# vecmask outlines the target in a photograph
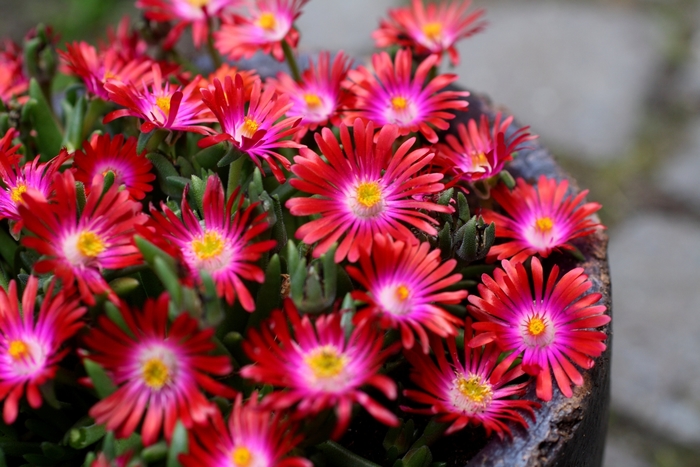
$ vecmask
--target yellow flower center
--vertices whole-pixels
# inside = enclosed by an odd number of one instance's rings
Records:
[[[90,257],[96,257],[106,249],[105,244],[99,236],[93,232],[89,231],[84,231],[79,234],[77,241],[77,249],[83,256]]]
[[[154,357],[145,362],[142,369],[142,376],[145,384],[152,389],[159,390],[171,379],[169,370],[166,364],[158,357]]]
[[[244,119],[244,123],[242,127],[242,135],[248,138],[252,138],[253,136],[259,128],[259,123],[254,120],[247,117]]]
[[[304,97],[306,103],[308,107],[312,108],[316,108],[322,104],[322,102],[320,98],[317,94],[313,93],[307,93]]]
[[[439,38],[442,32],[442,24],[437,22],[430,22],[432,23],[427,23],[423,25],[422,29],[425,36],[430,39],[434,40]]]
[[[11,200],[15,203],[19,203],[22,199],[22,194],[26,192],[27,191],[27,187],[24,183],[20,183],[20,184],[10,190],[10,194]]]
[[[405,285],[401,285],[397,287],[396,292],[396,296],[398,300],[402,302],[406,300],[408,298],[409,294],[409,290]]]
[[[156,103],[157,107],[161,109],[166,116],[169,115],[171,98],[168,96],[164,96],[156,98]]]
[[[200,260],[207,260],[218,256],[224,251],[225,242],[217,231],[206,231],[202,237],[192,240],[192,248],[196,256]]]
[[[275,17],[273,13],[269,12],[263,12],[260,16],[257,23],[260,27],[266,30],[273,30],[276,26],[277,22]]]
[[[553,222],[551,218],[549,217],[542,217],[544,218],[537,219],[535,223],[536,228],[541,232],[545,233],[551,230],[553,226]]]
[[[537,317],[533,317],[528,321],[527,328],[528,332],[533,336],[538,336],[544,332],[546,328],[546,324],[541,318]]]
[[[10,343],[8,351],[9,355],[14,359],[12,360],[18,361],[23,359],[29,356],[29,348],[25,342],[21,340],[15,340]]]
[[[363,182],[356,188],[356,196],[357,202],[366,208],[371,208],[380,202],[382,193],[378,183],[376,182]]]
[[[403,110],[407,107],[407,103],[408,103],[406,98],[399,96],[391,98],[391,104],[394,110]]]
[[[335,348],[329,346],[326,346],[313,350],[310,354],[305,357],[305,361],[313,373],[316,378],[329,378],[337,376],[343,371],[346,361],[346,357],[339,355]]]
[[[191,5],[197,8],[202,8],[207,5],[209,4],[210,0],[187,0]]]
[[[247,467],[251,464],[253,457],[251,451],[245,447],[241,446],[235,448],[232,453],[231,458],[235,466],[240,467]]]
[[[457,380],[456,385],[461,394],[471,401],[477,403],[479,403],[490,400],[492,396],[492,392],[490,384],[482,381],[481,377],[472,374],[468,379],[461,375]]]

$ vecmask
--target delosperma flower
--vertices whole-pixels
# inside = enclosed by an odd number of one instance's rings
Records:
[[[352,263],[359,258],[361,248],[371,248],[375,233],[389,233],[393,238],[415,244],[415,237],[409,228],[414,228],[436,236],[435,220],[421,210],[449,213],[453,208],[428,201],[416,200],[416,196],[438,193],[445,188],[439,181],[444,177],[439,173],[420,173],[434,158],[427,147],[410,151],[416,138],[407,139],[394,153],[392,146],[398,137],[398,129],[392,125],[384,126],[375,138],[373,122],[365,124],[358,118],[354,124],[352,138],[347,125],[340,125],[340,142],[327,127],[315,139],[325,159],[309,149],[302,148],[291,170],[298,177],[290,181],[291,185],[299,190],[315,196],[307,198],[301,197],[291,198],[286,205],[294,216],[321,215],[301,226],[295,236],[308,244],[319,242],[314,249],[314,256],[318,257],[329,249],[334,242],[341,242],[335,254],[336,263],[347,257]]]
[[[294,433],[294,426],[278,412],[274,413],[261,407],[258,401],[258,395],[255,391],[244,404],[240,393],[237,397],[227,425],[219,414],[215,415],[209,424],[199,425],[190,431],[188,453],[180,456],[180,461],[184,467],[308,467],[313,465],[310,461],[301,457],[286,457],[289,453],[303,438],[303,433]]]
[[[483,426],[489,436],[494,431],[500,438],[511,434],[508,422],[516,422],[527,429],[527,422],[522,416],[521,411],[535,420],[534,408],[540,407],[537,402],[520,399],[524,394],[529,381],[513,382],[525,374],[520,364],[512,365],[512,359],[499,360],[502,351],[493,343],[474,349],[465,344],[461,358],[453,335],[446,339],[449,361],[446,357],[441,339],[433,336],[430,343],[435,357],[412,350],[404,353],[411,365],[410,379],[421,389],[406,389],[403,394],[410,400],[429,406],[425,408],[415,408],[402,406],[402,410],[413,413],[437,416],[438,421],[450,424],[446,435],[460,430],[470,424]],[[466,319],[464,339],[468,343],[474,335],[471,320]]]
[[[523,369],[529,374],[537,376],[536,393],[540,399],[547,401],[552,399],[552,373],[562,393],[567,397],[572,397],[571,383],[577,386],[583,385],[583,377],[572,363],[589,370],[594,364],[592,357],[599,357],[605,349],[606,333],[595,329],[610,323],[610,316],[605,314],[605,305],[596,305],[603,296],[599,293],[584,294],[593,286],[581,267],[573,269],[559,278],[559,267],[555,265],[545,280],[542,266],[537,256],[531,259],[531,281],[523,264],[503,260],[501,269],[495,269],[493,278],[484,274],[478,288],[479,295],[470,295],[468,311],[481,322],[474,323],[474,328],[481,332],[468,344],[473,347],[495,341],[503,351],[512,352],[506,360],[511,361],[522,354]]]
[[[21,103],[27,99],[26,93],[29,86],[29,80],[24,72],[24,56],[22,52],[22,48],[9,39],[5,39],[0,47],[0,101],[7,104],[15,98]]]
[[[382,339],[374,326],[367,324],[356,326],[347,337],[341,322],[341,314],[335,313],[319,316],[313,321],[306,315],[300,317],[291,300],[287,300],[284,313],[278,310],[273,313],[266,326],[259,330],[252,330],[243,345],[244,352],[255,362],[241,369],[241,375],[258,383],[267,384],[286,389],[269,394],[264,401],[264,406],[277,410],[284,409],[294,406],[298,416],[314,415],[325,409],[334,409],[338,421],[331,438],[337,438],[343,434],[349,422],[353,403],[359,403],[373,416],[384,424],[394,426],[399,422],[394,414],[382,406],[361,389],[364,385],[374,387],[390,399],[396,399],[396,384],[386,376],[378,373],[384,361],[394,348],[382,349]],[[291,333],[287,324],[287,318],[291,326]]]
[[[223,83],[216,78],[209,89],[201,89],[202,100],[215,115],[221,126],[221,133],[203,138],[199,143],[199,147],[208,147],[223,141],[229,141],[239,150],[247,154],[262,171],[261,159],[267,163],[276,179],[281,183],[285,181],[285,177],[279,165],[288,170],[291,164],[285,157],[278,152],[280,148],[299,148],[300,145],[286,138],[297,132],[298,117],[282,118],[292,105],[287,94],[276,94],[274,86],[267,86],[263,89],[260,79],[256,77],[251,91],[247,91],[243,77],[237,74],[234,80],[228,75]]]
[[[132,241],[134,226],[145,223],[146,215],[141,212],[141,205],[131,199],[127,191],[121,191],[115,184],[103,194],[103,180],[99,177],[95,178],[84,207],[79,213],[75,182],[72,171],[54,174],[53,184],[56,193],[54,198],[47,200],[39,190],[28,190],[23,195],[23,202],[18,205],[21,219],[30,235],[22,236],[22,244],[35,250],[43,256],[33,266],[37,273],[52,273],[60,278],[65,288],[77,287],[83,300],[90,305],[95,304],[95,295],[107,294],[110,300],[117,302],[117,298],[101,274],[104,269],[120,269],[141,263],[141,256]]]
[[[541,176],[536,186],[531,186],[519,177],[516,187],[511,191],[502,184],[492,191],[492,197],[505,212],[505,215],[486,208],[480,212],[487,223],[496,222],[496,238],[511,239],[504,243],[493,246],[488,253],[489,260],[510,258],[514,262],[521,262],[536,254],[546,258],[554,251],[575,249],[568,242],[576,238],[589,235],[604,227],[590,216],[602,207],[599,203],[592,202],[582,203],[589,190],[582,191],[575,196],[566,194],[569,187],[567,180],[558,181]]]
[[[139,155],[136,152],[137,140],[133,136],[125,141],[123,135],[119,134],[112,138],[108,135],[100,135],[95,137],[89,142],[85,142],[82,151],[78,150],[74,153],[74,165],[75,179],[83,183],[88,193],[94,176],[104,176],[110,171],[114,176],[114,184],[118,186],[123,185],[133,198],[139,200],[143,199],[153,188],[151,184],[156,178],[155,174],[151,173],[152,164],[143,154]]]
[[[404,348],[409,349],[413,347],[417,333],[424,354],[429,352],[429,342],[428,331],[443,337],[457,334],[462,321],[439,306],[443,304],[457,304],[468,295],[466,290],[451,291],[442,290],[460,281],[462,274],[451,274],[456,264],[455,259],[441,263],[440,250],[436,249],[431,251],[429,243],[410,244],[400,241],[395,241],[385,235],[375,235],[371,253],[367,250],[361,250],[359,261],[360,269],[349,265],[346,269],[349,275],[359,283],[367,292],[357,291],[352,294],[354,298],[365,301],[369,306],[357,312],[354,322],[377,319],[383,328],[400,328]]]
[[[208,178],[203,197],[203,222],[199,221],[187,201],[188,188],[184,190],[181,207],[181,220],[163,202],[161,214],[152,207],[151,212],[157,227],[151,236],[162,237],[173,243],[179,251],[186,266],[193,276],[198,278],[201,270],[206,271],[215,282],[218,294],[231,304],[237,299],[246,311],[253,311],[255,307],[254,300],[242,280],[264,282],[264,273],[256,263],[261,255],[275,246],[276,240],[268,240],[253,242],[254,238],[266,230],[268,226],[264,220],[266,213],[253,217],[254,204],[245,209],[233,208],[234,203],[241,202],[238,193],[234,194],[226,201],[222,184],[218,176],[213,175]]]
[[[509,128],[513,120],[512,115],[504,119],[499,111],[492,124],[484,114],[478,123],[472,118],[467,125],[460,123],[457,128],[458,139],[455,135],[449,134],[445,137],[446,143],[438,143],[435,163],[460,180],[469,183],[490,178],[500,173],[506,162],[512,160],[512,154],[521,149],[523,144],[538,137],[529,133],[529,127],[522,127],[506,137]]]
[[[392,9],[389,12],[390,19],[380,21],[380,28],[372,34],[377,47],[388,47],[396,45],[413,49],[419,55],[435,54],[438,58],[447,51],[453,65],[457,65],[459,61],[459,55],[455,46],[456,42],[482,31],[487,23],[481,19],[485,10],[479,9],[467,14],[471,0],[452,0],[429,4],[426,9],[423,0],[412,0],[412,6]]]
[[[412,132],[420,132],[429,142],[435,143],[439,140],[435,130],[445,130],[449,128],[448,120],[455,118],[454,110],[465,110],[469,104],[465,99],[470,93],[459,91],[448,91],[442,90],[457,79],[457,74],[442,74],[428,80],[429,71],[438,64],[437,56],[428,57],[419,64],[415,72],[412,71],[412,54],[410,50],[402,49],[397,52],[394,63],[387,52],[374,54],[372,58],[373,72],[361,66],[356,70],[350,70],[345,85],[355,96],[354,110],[346,112],[346,122],[351,122],[358,117],[372,121],[379,126],[391,124],[398,126],[400,135],[406,135]]]
[[[283,41],[291,48],[296,48],[299,38],[299,33],[292,25],[301,13],[301,9],[308,0],[252,0],[248,2],[249,17],[235,16],[231,19],[225,20],[220,30],[215,33],[216,45],[219,52],[233,60],[252,57],[256,53],[262,51],[263,53],[270,54],[280,61],[284,60]]]
[[[128,328],[128,333],[104,315],[98,319],[98,325],[84,338],[88,353],[86,357],[102,365],[118,387],[115,392],[95,404],[89,411],[91,417],[121,438],[130,436],[143,418],[143,424],[140,430],[144,446],[154,444],[163,429],[167,441],[171,437],[178,419],[187,428],[203,423],[217,412],[216,406],[205,397],[201,389],[225,397],[234,397],[236,392],[211,377],[228,375],[232,369],[230,359],[225,356],[211,354],[217,346],[212,339],[214,329],[199,330],[199,322],[184,311],[168,324],[168,295],[163,293],[158,300],[147,300],[141,311],[121,305],[121,315]]]
[[[6,290],[0,287],[0,360],[0,400],[4,401],[3,419],[6,424],[13,424],[18,414],[19,399],[25,394],[30,407],[37,410],[42,404],[42,397],[40,387],[55,376],[59,363],[68,352],[68,349],[62,349],[64,342],[76,333],[82,326],[80,319],[86,311],[86,307],[81,307],[77,298],[67,296],[62,292],[54,294],[53,281],[40,304],[38,315],[35,316],[35,305],[39,286],[38,277],[30,276],[25,286],[21,302],[18,299],[16,282],[12,280]]]
[[[295,136],[298,141],[310,130],[314,130],[320,126],[324,126],[330,123],[336,126],[340,124],[340,110],[350,107],[351,97],[349,92],[341,87],[351,65],[351,61],[341,50],[331,62],[330,52],[323,52],[319,54],[317,64],[310,60],[309,67],[302,73],[302,82],[298,83],[285,73],[279,73],[277,79],[269,79],[268,83],[275,86],[279,92],[289,94],[293,105],[287,112],[286,116],[302,118],[299,124],[300,129]]]

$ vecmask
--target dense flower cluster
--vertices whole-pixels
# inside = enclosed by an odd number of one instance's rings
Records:
[[[354,431],[377,432],[375,464],[392,465],[417,453],[408,447],[420,437],[416,427],[452,433],[475,424],[507,441],[515,426],[526,428],[540,406],[559,394],[572,398],[606,348],[608,316],[604,299],[580,266],[562,267],[561,254],[580,259],[580,238],[603,230],[595,214],[601,207],[570,187],[568,180],[512,178],[509,162],[527,150],[536,137],[506,114],[492,112],[454,86],[458,76],[439,71],[443,53],[457,62],[456,42],[483,29],[482,10],[469,11],[469,0],[447,0],[426,6],[422,0],[391,11],[373,35],[381,50],[363,67],[341,51],[308,55],[301,70],[297,62],[300,33],[294,24],[309,0],[136,0],[144,15],[137,29],[125,18],[97,46],[80,41],[62,44],[48,27],[30,32],[23,48],[7,40],[0,45],[0,376],[0,401],[4,410],[3,451],[8,464],[119,466],[164,465],[242,467],[352,465],[366,452],[352,452]],[[261,52],[288,63],[288,73],[248,70],[243,60]],[[178,49],[188,30],[196,47],[211,58],[190,63]],[[433,417],[433,422],[408,420],[414,416]]]

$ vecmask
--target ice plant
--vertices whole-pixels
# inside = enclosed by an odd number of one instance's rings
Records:
[[[266,230],[268,226],[264,219],[266,214],[254,215],[255,203],[244,210],[239,208],[240,198],[236,192],[226,201],[224,192],[220,179],[215,174],[208,178],[203,197],[203,224],[198,220],[187,201],[188,188],[184,190],[181,207],[182,220],[178,217],[163,203],[161,207],[164,213],[160,213],[152,207],[150,211],[158,227],[152,235],[165,238],[174,244],[179,250],[186,267],[194,277],[199,277],[199,270],[206,271],[215,282],[218,293],[231,305],[236,298],[247,311],[253,311],[256,307],[254,301],[243,280],[263,282],[265,275],[256,263],[260,259],[261,255],[275,246],[276,240],[267,240],[252,242],[254,238]]]
[[[235,391],[212,378],[226,376],[232,371],[230,359],[225,356],[211,354],[216,347],[212,339],[214,329],[199,330],[199,322],[184,311],[168,325],[168,295],[163,293],[157,300],[147,300],[141,311],[121,305],[121,315],[128,328],[127,332],[104,315],[99,317],[98,324],[85,338],[88,353],[86,357],[102,365],[118,387],[116,391],[93,406],[89,412],[91,417],[121,438],[130,436],[143,418],[141,432],[143,445],[147,446],[156,442],[162,429],[168,441],[171,437],[178,419],[188,428],[203,423],[217,412],[216,406],[206,398],[200,388],[213,394],[228,397],[235,397]]]
[[[384,126],[375,138],[374,123],[365,124],[358,118],[354,123],[352,138],[347,125],[340,125],[340,142],[327,127],[315,139],[326,160],[309,149],[302,148],[291,170],[298,177],[289,181],[294,188],[315,196],[291,198],[286,205],[294,216],[321,215],[301,226],[295,236],[308,244],[320,242],[314,249],[314,256],[321,256],[334,242],[341,241],[334,257],[337,263],[347,257],[351,262],[358,261],[361,248],[371,248],[375,233],[386,233],[399,240],[414,244],[417,240],[409,228],[415,228],[433,236],[438,232],[433,225],[438,222],[420,210],[436,212],[452,212],[452,208],[431,202],[414,199],[415,196],[437,193],[443,190],[442,173],[419,173],[433,160],[433,154],[425,147],[409,152],[416,138],[409,138],[393,153],[392,148],[398,137],[398,129],[392,125]]]
[[[53,273],[61,280],[65,288],[71,288],[76,285],[83,300],[90,305],[95,304],[95,295],[107,294],[110,300],[117,302],[117,298],[101,274],[104,269],[119,269],[141,263],[141,256],[132,242],[134,226],[145,222],[146,216],[142,213],[140,204],[130,199],[129,193],[114,185],[103,193],[103,179],[95,178],[84,207],[79,213],[74,176],[71,171],[54,174],[55,197],[48,201],[38,190],[27,190],[19,207],[20,216],[27,230],[32,235],[22,236],[22,244],[44,256],[34,264],[34,271],[40,274]]]
[[[263,409],[258,402],[258,396],[255,391],[244,404],[241,394],[237,397],[227,425],[220,415],[213,416],[211,423],[195,427],[190,433],[188,453],[180,456],[180,461],[183,467],[255,467],[259,466],[270,467],[313,467],[310,461],[300,457],[286,457],[289,453],[303,438],[303,434],[294,432],[294,426],[278,412],[274,413]]]
[[[523,144],[538,137],[529,133],[529,127],[521,127],[508,135],[508,130],[513,120],[512,115],[504,119],[499,111],[491,124],[486,115],[482,115],[480,120],[470,119],[467,125],[460,123],[457,128],[458,139],[455,135],[449,134],[445,137],[446,143],[438,143],[435,163],[445,169],[448,174],[454,176],[464,183],[470,183],[490,178],[500,173],[506,162],[512,160],[512,154],[521,149]]]
[[[17,99],[21,103],[27,100],[26,93],[30,82],[24,72],[24,62],[21,48],[16,43],[6,38],[0,46],[0,100],[5,104],[9,104],[13,99]]]
[[[192,25],[192,36],[195,47],[199,48],[202,43],[206,42],[207,38],[210,33],[210,23],[212,18],[220,18],[225,14],[232,12],[233,8],[241,4],[243,0],[137,0],[136,7],[144,9],[144,15],[147,19],[160,22],[174,22],[175,24],[165,41],[164,49],[172,49],[186,27]]]
[[[168,81],[164,83],[160,65],[156,64],[152,66],[152,85],[143,84],[139,88],[132,83],[125,83],[113,80],[107,82],[105,86],[110,100],[126,108],[113,111],[104,117],[103,122],[108,123],[118,118],[129,116],[133,116],[144,120],[140,128],[143,133],[148,133],[158,128],[173,131],[186,131],[204,134],[210,134],[214,131],[201,124],[215,121],[202,113],[207,109],[200,100],[193,98],[195,89],[198,85],[199,77],[195,78],[185,87],[171,85]]]
[[[221,133],[203,138],[199,143],[199,147],[207,147],[223,141],[230,141],[238,150],[247,154],[262,171],[261,159],[265,161],[278,181],[282,183],[286,178],[279,165],[288,170],[291,163],[277,151],[281,148],[298,148],[300,145],[286,138],[294,134],[297,130],[298,117],[282,118],[292,105],[287,94],[277,94],[273,86],[266,86],[263,90],[261,80],[256,77],[248,100],[245,82],[240,74],[233,79],[228,75],[223,83],[217,79],[214,80],[213,89],[201,89],[202,100],[212,111],[221,126]]]
[[[302,73],[302,82],[298,83],[285,73],[279,73],[277,79],[269,79],[268,83],[275,86],[279,92],[289,94],[293,105],[287,112],[287,116],[301,118],[299,132],[294,136],[298,141],[310,130],[314,130],[329,123],[336,126],[340,124],[340,112],[351,105],[351,96],[349,92],[341,87],[351,65],[351,60],[340,50],[331,62],[330,52],[320,52],[316,65],[310,58],[309,67]]]
[[[469,312],[480,321],[473,324],[474,328],[481,332],[469,345],[473,347],[495,341],[503,351],[512,352],[506,360],[511,361],[522,354],[523,369],[529,374],[537,376],[536,393],[541,400],[549,401],[552,397],[552,372],[561,391],[567,398],[572,396],[571,382],[577,386],[583,385],[583,377],[572,363],[589,370],[594,364],[592,357],[599,357],[605,349],[606,333],[595,329],[610,323],[610,316],[605,314],[605,305],[596,305],[603,296],[599,293],[585,294],[593,285],[581,268],[572,269],[559,279],[559,267],[555,264],[545,281],[542,265],[537,257],[531,259],[531,281],[523,264],[503,260],[501,269],[496,269],[492,278],[487,275],[482,276],[482,284],[478,285],[479,295],[469,295]]]
[[[431,54],[441,58],[443,53],[447,52],[453,65],[458,65],[459,57],[455,44],[460,40],[482,31],[487,23],[481,19],[485,10],[480,9],[467,13],[471,0],[449,0],[437,3],[430,3],[426,8],[421,0],[412,0],[411,6],[393,9],[389,11],[389,19],[380,21],[380,28],[372,34],[377,47],[388,47],[396,45],[413,49],[419,56]]]
[[[244,95],[245,99],[250,100],[251,95],[254,83],[260,78],[255,70],[238,69],[237,67],[224,63],[213,72],[209,74],[205,79],[204,77],[199,81],[196,92],[200,92],[200,88],[206,88],[214,91],[214,80],[218,80],[223,83],[228,75],[235,80],[236,75],[240,75],[243,81]]]
[[[86,310],[77,300],[60,292],[54,295],[53,281],[39,307],[39,314],[35,317],[35,306],[39,283],[35,276],[29,276],[22,295],[21,305],[18,299],[16,282],[11,280],[6,290],[0,287],[0,400],[4,401],[3,412],[3,419],[6,424],[13,424],[18,414],[19,401],[24,393],[31,408],[36,409],[42,405],[42,396],[39,388],[54,377],[58,368],[58,364],[69,351],[63,348],[64,342],[78,331],[82,325],[80,319]]]
[[[535,419],[534,408],[540,408],[537,402],[521,399],[530,381],[513,382],[525,374],[520,364],[512,366],[512,359],[504,359],[499,363],[500,349],[493,343],[474,349],[465,344],[462,359],[453,335],[446,339],[448,360],[441,339],[433,336],[430,343],[435,357],[412,350],[404,353],[412,366],[410,378],[420,389],[404,389],[404,395],[411,400],[429,407],[423,408],[401,407],[404,411],[427,415],[437,415],[439,422],[450,423],[446,435],[461,430],[469,424],[484,426],[488,436],[494,431],[502,440],[505,434],[511,435],[508,423],[515,422],[527,428],[528,424],[521,412]],[[464,341],[468,342],[474,335],[471,320],[466,319]]]
[[[457,304],[468,295],[466,290],[450,291],[443,290],[461,280],[461,274],[451,274],[456,265],[456,260],[441,261],[439,249],[431,250],[429,243],[407,244],[402,241],[395,241],[388,236],[377,233],[374,238],[372,250],[362,249],[359,260],[359,267],[347,266],[347,271],[367,292],[360,290],[353,293],[353,297],[366,302],[368,306],[357,313],[353,321],[359,322],[377,319],[383,328],[400,328],[403,348],[409,349],[413,347],[415,340],[414,334],[418,336],[423,352],[427,354],[429,350],[429,332],[444,337],[456,335],[463,321],[440,307],[441,304]]]
[[[84,143],[83,150],[77,150],[74,154],[74,167],[75,179],[83,183],[88,193],[95,176],[103,177],[110,171],[114,177],[114,184],[118,186],[123,185],[133,198],[139,200],[143,199],[153,188],[151,184],[157,177],[151,172],[152,164],[143,154],[139,155],[136,152],[137,141],[135,137],[128,138],[125,142],[123,134],[117,134],[113,138],[108,135],[100,135],[93,137],[91,141]]]
[[[496,222],[496,238],[511,239],[503,243],[492,247],[487,255],[489,260],[510,258],[514,263],[524,261],[530,256],[537,255],[546,258],[554,251],[575,249],[569,242],[573,239],[591,234],[604,227],[590,216],[602,207],[599,203],[592,202],[582,203],[589,190],[584,190],[575,196],[566,194],[569,187],[567,180],[558,181],[541,176],[536,186],[529,185],[522,179],[518,178],[516,187],[510,192],[503,184],[493,190],[492,197],[506,213],[502,214],[486,208],[480,212],[487,223]]]
[[[436,56],[428,57],[419,64],[415,72],[412,72],[412,52],[406,48],[397,52],[394,63],[387,52],[372,55],[373,72],[362,66],[355,70],[350,70],[345,85],[355,96],[354,110],[346,113],[346,121],[351,122],[358,117],[374,122],[378,126],[392,124],[397,126],[401,135],[406,135],[412,132],[420,132],[430,143],[435,143],[439,140],[435,129],[446,130],[449,126],[447,120],[455,118],[454,110],[465,110],[469,103],[465,100],[469,92],[442,90],[447,86],[457,80],[457,74],[441,74],[429,80],[430,70],[437,65],[438,60]]]
[[[382,350],[382,340],[375,327],[368,323],[355,327],[347,338],[346,331],[341,324],[341,315],[337,313],[322,315],[312,321],[307,314],[301,318],[290,300],[286,300],[285,312],[274,311],[267,325],[260,330],[252,330],[243,345],[244,351],[254,363],[241,369],[241,375],[256,382],[275,386],[285,390],[273,392],[264,398],[264,406],[277,410],[285,409],[294,406],[298,416],[314,415],[325,409],[334,409],[338,421],[331,438],[338,438],[345,430],[349,422],[353,403],[361,404],[375,419],[394,427],[398,422],[396,416],[373,399],[360,388],[367,385],[378,390],[391,400],[396,398],[396,386],[392,379],[378,373],[385,359],[395,349],[391,347]],[[291,327],[291,333],[287,324],[287,318]]]
[[[242,58],[249,58],[261,51],[266,54],[270,54],[280,61],[284,60],[283,42],[292,49],[296,48],[299,38],[299,33],[292,25],[301,13],[301,9],[308,0],[252,0],[248,3],[249,17],[235,16],[231,19],[225,20],[220,30],[215,33],[215,44],[220,53],[226,55],[232,60],[238,60]]]

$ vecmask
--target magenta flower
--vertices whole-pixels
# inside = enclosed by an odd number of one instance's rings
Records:
[[[373,122],[364,124],[359,118],[354,123],[352,138],[347,125],[341,124],[339,142],[329,128],[314,136],[326,160],[310,150],[302,148],[301,155],[296,157],[292,172],[299,178],[290,180],[291,185],[298,190],[317,196],[291,198],[286,204],[293,216],[321,215],[321,217],[307,222],[297,230],[296,237],[309,244],[321,241],[314,249],[313,255],[318,258],[340,239],[340,244],[335,254],[335,261],[339,262],[347,257],[351,262],[358,261],[361,248],[371,248],[375,233],[386,233],[406,243],[416,243],[415,235],[406,225],[436,236],[435,220],[421,210],[450,213],[453,208],[419,200],[414,197],[438,193],[445,188],[439,181],[444,177],[439,173],[420,173],[434,158],[426,147],[409,152],[416,138],[409,138],[393,153],[392,146],[398,137],[398,129],[394,125],[384,126],[375,138]]]
[[[494,431],[502,439],[505,434],[511,435],[507,422],[515,422],[527,428],[527,423],[519,411],[524,412],[535,420],[534,408],[541,406],[537,402],[521,399],[529,382],[512,383],[524,374],[520,364],[511,367],[513,360],[509,357],[498,363],[501,352],[495,344],[489,344],[475,350],[465,345],[462,360],[453,335],[447,338],[447,347],[451,362],[446,358],[442,341],[434,335],[430,340],[435,359],[428,355],[414,350],[405,352],[406,357],[412,365],[410,378],[421,390],[408,389],[403,392],[407,398],[430,407],[418,409],[402,406],[403,411],[427,415],[437,415],[439,421],[451,424],[445,434],[449,434],[460,430],[469,424],[483,425],[488,436]],[[466,320],[464,341],[468,342],[474,335],[471,320]]]
[[[503,269],[495,269],[493,278],[484,274],[478,288],[480,296],[470,295],[468,311],[482,322],[473,323],[474,328],[481,332],[468,345],[475,347],[495,341],[503,351],[512,352],[506,360],[512,360],[521,355],[524,371],[537,376],[536,393],[540,399],[547,401],[552,399],[552,372],[562,393],[567,397],[572,397],[571,383],[577,386],[583,385],[583,377],[571,362],[585,369],[591,368],[594,364],[592,357],[599,357],[607,346],[603,342],[607,337],[606,333],[595,329],[605,325],[611,321],[604,305],[595,305],[603,296],[598,293],[585,294],[593,285],[580,267],[566,273],[559,280],[559,267],[555,265],[545,283],[542,266],[538,258],[533,256],[531,263],[532,284],[522,263],[502,262]]]
[[[295,404],[298,417],[314,415],[325,409],[334,409],[338,420],[332,438],[337,439],[342,435],[349,424],[353,403],[359,403],[380,422],[394,427],[399,423],[394,414],[379,404],[360,388],[366,385],[372,386],[390,399],[396,399],[396,386],[391,378],[378,373],[385,359],[396,348],[382,349],[382,339],[376,328],[366,323],[355,328],[347,339],[339,313],[319,316],[313,323],[307,314],[301,318],[290,300],[286,301],[284,314],[278,310],[273,313],[267,325],[260,330],[252,330],[243,345],[244,352],[256,363],[241,368],[241,375],[258,383],[269,384],[287,390],[270,393],[264,400],[264,406],[275,410],[286,409]],[[291,325],[291,334],[288,328],[287,317]]]
[[[356,70],[350,70],[344,86],[356,95],[354,107],[358,110],[346,112],[346,123],[353,122],[357,117],[372,121],[378,126],[392,124],[398,126],[400,135],[406,135],[412,132],[421,132],[429,142],[436,143],[438,139],[435,129],[446,130],[450,127],[447,121],[455,117],[453,110],[465,110],[469,104],[464,98],[468,96],[467,92],[441,90],[458,79],[456,74],[442,74],[426,82],[431,68],[437,65],[438,58],[434,56],[428,57],[419,64],[414,75],[412,71],[412,52],[404,49],[397,52],[394,65],[388,53],[374,54],[372,58],[374,73],[361,66]]]
[[[53,281],[41,303],[39,313],[35,319],[35,303],[39,285],[36,277],[30,276],[23,292],[21,306],[18,300],[16,284],[14,280],[10,281],[7,292],[0,287],[0,378],[0,400],[4,401],[3,419],[6,424],[12,424],[17,417],[19,399],[26,393],[28,403],[35,410],[42,405],[42,397],[39,387],[53,378],[58,368],[58,364],[69,351],[60,349],[64,342],[78,331],[82,325],[79,320],[86,311],[85,307],[80,307],[77,299],[67,297],[62,291],[55,295]]]
[[[510,258],[514,262],[521,262],[536,254],[546,258],[554,251],[575,249],[568,242],[579,237],[589,235],[605,227],[590,217],[602,207],[599,203],[591,202],[581,204],[589,190],[585,190],[574,196],[567,196],[568,180],[558,181],[541,176],[536,188],[519,178],[516,187],[511,191],[502,184],[492,191],[492,196],[508,216],[484,208],[481,213],[487,223],[496,222],[496,237],[511,239],[505,243],[493,246],[488,253],[487,260]]]
[[[429,344],[428,331],[443,337],[456,335],[462,320],[454,316],[439,306],[443,304],[457,304],[468,295],[466,290],[448,292],[443,289],[452,285],[461,279],[461,274],[450,274],[456,265],[455,259],[441,262],[439,249],[430,251],[429,243],[411,244],[392,240],[388,235],[376,234],[371,251],[362,249],[359,261],[360,269],[349,265],[346,269],[349,275],[365,288],[367,292],[357,291],[352,294],[354,298],[365,301],[369,306],[357,312],[354,321],[361,322],[376,317],[383,328],[400,328],[404,348],[409,349],[413,347],[415,340],[414,333],[418,335],[424,354],[429,352]]]

